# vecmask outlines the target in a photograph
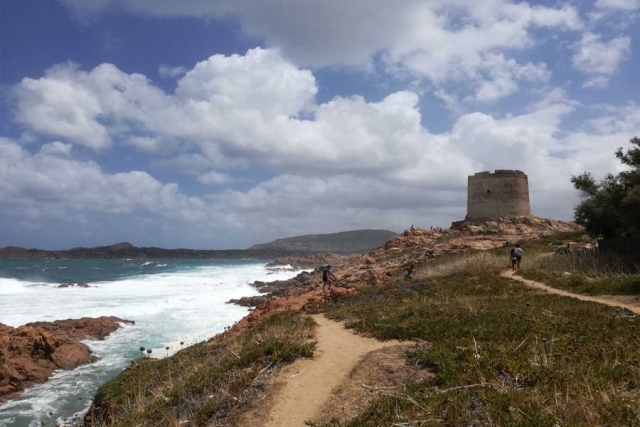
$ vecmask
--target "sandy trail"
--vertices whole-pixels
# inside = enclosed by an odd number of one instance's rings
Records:
[[[399,345],[399,341],[389,341],[381,342],[375,339],[367,338],[357,335],[344,328],[343,324],[329,320],[322,315],[312,316],[318,324],[316,331],[317,344],[315,357],[311,359],[301,359],[284,368],[279,377],[286,382],[277,393],[268,418],[262,425],[266,427],[305,427],[305,421],[320,417],[319,412],[331,395],[334,388],[344,382],[363,356],[375,350]]]
[[[512,270],[506,270],[501,272],[501,276],[513,279],[523,283],[526,285],[537,289],[544,290],[550,293],[575,298],[584,301],[594,302],[611,306],[624,308],[637,314],[640,314],[640,304],[634,304],[621,301],[622,297],[608,296],[607,297],[601,296],[597,297],[572,293],[567,291],[551,287],[543,283],[530,280],[516,275]],[[630,299],[633,297],[628,297],[626,298]]]

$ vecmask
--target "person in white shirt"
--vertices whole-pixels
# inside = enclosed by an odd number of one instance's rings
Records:
[[[517,270],[518,268],[519,270],[522,257],[523,251],[519,244],[517,244],[515,250],[514,250],[516,257],[517,261]]]

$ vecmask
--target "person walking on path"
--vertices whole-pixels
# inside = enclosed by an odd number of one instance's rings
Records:
[[[516,246],[514,250],[516,256],[517,262],[517,269],[519,269],[523,253],[523,251],[519,244],[516,244]]]
[[[514,247],[510,251],[510,259],[512,271],[514,271],[516,270],[517,258]]]
[[[412,263],[407,267],[405,268],[404,273],[403,275],[405,280],[407,280],[414,277],[413,276],[414,264]]]
[[[330,270],[332,266],[328,265],[322,269],[322,278],[323,284],[322,289],[324,290],[327,285],[330,287],[332,282],[336,280],[337,280],[335,276]]]

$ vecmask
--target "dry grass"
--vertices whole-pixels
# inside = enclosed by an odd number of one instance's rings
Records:
[[[482,271],[498,271],[507,267],[507,259],[495,252],[485,251],[481,251],[449,257],[439,262],[430,262],[419,266],[414,275],[415,280],[419,280],[433,277],[444,276],[456,273],[470,273]]]
[[[596,251],[567,253],[563,251],[553,252],[549,249],[545,252],[537,252],[532,256],[526,259],[526,263],[520,273],[523,277],[545,283],[551,286],[577,293],[592,295],[640,295],[640,265],[632,264],[614,256],[603,256]]]

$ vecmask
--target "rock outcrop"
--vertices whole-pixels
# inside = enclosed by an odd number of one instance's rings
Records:
[[[269,314],[287,309],[312,311],[324,301],[334,300],[341,295],[361,286],[374,286],[382,284],[390,277],[402,274],[402,269],[408,264],[421,262],[443,254],[455,254],[475,250],[486,250],[504,246],[505,241],[510,245],[520,241],[536,239],[549,234],[564,232],[581,232],[584,228],[574,223],[528,216],[509,218],[491,218],[484,220],[461,221],[453,224],[451,229],[445,230],[440,229],[428,230],[417,228],[406,230],[398,236],[390,239],[383,246],[375,248],[365,255],[356,255],[349,257],[348,261],[341,264],[328,262],[324,259],[317,259],[316,268],[310,272],[304,272],[290,280],[270,282],[255,282],[254,286],[266,295],[262,296],[242,298],[231,302],[256,308],[234,327],[239,328],[258,322]],[[331,264],[333,273],[339,278],[332,288],[323,291],[321,287],[321,265]],[[288,257],[287,264],[296,265],[295,261]],[[312,259],[304,259],[305,263]]]
[[[22,391],[29,387],[46,381],[56,369],[73,369],[79,365],[96,361],[88,346],[80,341],[86,339],[101,340],[119,327],[121,323],[134,323],[114,317],[101,317],[96,319],[88,318],[63,320],[52,322],[37,322],[14,328],[0,323],[0,403],[19,396]]]

